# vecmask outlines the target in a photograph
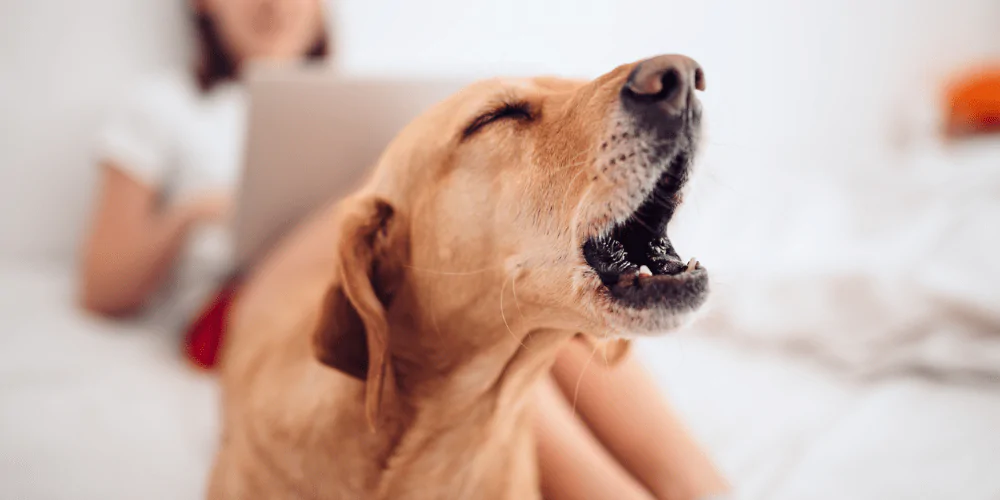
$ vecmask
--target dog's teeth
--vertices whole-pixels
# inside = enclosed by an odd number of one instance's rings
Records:
[[[700,264],[699,263],[695,258],[691,258],[687,264],[686,271],[690,272],[698,268]]]
[[[642,265],[639,269],[637,273],[638,276],[643,277],[649,277],[653,275],[651,271],[646,265]]]

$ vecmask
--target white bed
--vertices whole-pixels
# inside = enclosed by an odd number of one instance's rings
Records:
[[[200,499],[216,440],[217,389],[211,377],[182,364],[178,341],[167,333],[128,324],[117,324],[84,316],[74,307],[72,274],[69,265],[30,265],[21,262],[0,264],[0,395],[0,499]]]

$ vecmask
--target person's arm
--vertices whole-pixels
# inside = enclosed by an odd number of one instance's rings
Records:
[[[228,207],[228,199],[221,195],[210,195],[172,207],[159,207],[157,190],[135,180],[113,164],[105,164],[102,170],[102,181],[89,233],[86,237],[82,254],[80,300],[84,308],[100,314],[116,316],[130,313],[140,307],[164,279],[184,244],[188,231],[194,224],[223,217]]]
[[[654,500],[653,496],[624,468],[594,436],[580,419],[575,416],[572,409],[552,380],[548,376],[536,390],[536,416],[534,426],[539,464],[540,482],[542,497],[548,500],[609,499],[622,500]]]
[[[696,500],[714,498],[729,491],[728,484],[670,407],[653,380],[632,356],[628,355],[613,366],[605,366],[602,359],[592,359],[593,349],[583,342],[573,341],[561,352],[553,370],[554,378],[568,399],[575,399],[575,408],[592,432],[619,461],[660,500]]]

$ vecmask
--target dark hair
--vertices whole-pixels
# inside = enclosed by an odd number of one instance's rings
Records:
[[[239,61],[229,53],[223,43],[213,20],[208,14],[196,8],[194,12],[193,18],[199,43],[199,58],[195,71],[198,83],[202,91],[208,91],[215,85],[223,81],[236,78],[239,70]],[[326,59],[330,51],[330,44],[328,35],[324,27],[314,43],[303,57],[307,60],[314,61]]]

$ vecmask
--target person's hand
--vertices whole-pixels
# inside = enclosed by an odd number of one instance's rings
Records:
[[[229,221],[233,211],[233,199],[229,192],[216,191],[199,194],[179,204],[179,209],[188,221],[195,224],[218,223],[225,223]]]

